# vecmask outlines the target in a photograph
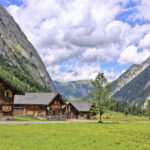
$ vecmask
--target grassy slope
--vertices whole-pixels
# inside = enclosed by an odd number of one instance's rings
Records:
[[[124,120],[126,117],[123,113],[110,111],[106,111],[108,112],[104,113],[103,118],[104,121],[124,121]],[[130,115],[130,113],[127,117],[127,121],[150,121],[147,116],[138,116]]]
[[[41,120],[35,117],[21,116],[14,116],[14,120],[17,121],[41,121]]]
[[[106,150],[149,150],[150,148],[150,135],[149,124],[117,124],[109,123],[105,124],[91,123],[73,123],[71,124],[50,124],[28,125],[0,125],[0,134],[1,132],[0,141],[0,149],[5,150],[45,150],[43,149],[50,150]]]

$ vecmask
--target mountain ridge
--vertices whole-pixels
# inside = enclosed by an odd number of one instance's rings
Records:
[[[140,64],[134,65],[133,65],[126,71],[117,79],[112,83],[113,87],[113,93],[114,97],[118,100],[125,101],[133,104],[138,105],[144,106],[147,97],[150,96],[150,75],[149,77],[150,71],[150,57],[148,57],[145,61]]]
[[[89,88],[91,87],[91,83],[90,80],[81,80],[77,81],[73,81],[65,82],[64,83],[62,82],[54,81],[54,84],[58,92],[60,92],[63,96],[65,98],[68,100],[86,100],[90,97],[88,96],[89,94]]]
[[[143,71],[150,65],[150,56],[149,58],[145,60],[145,61],[140,64],[135,64],[133,65],[122,74],[121,74],[119,78],[112,82],[113,88],[112,86],[113,90],[113,93],[117,92],[119,90],[125,85],[128,83],[137,76]],[[130,78],[127,77],[130,75]]]
[[[50,77],[41,59],[36,50],[31,43],[32,42],[29,42],[27,38],[19,26],[14,20],[12,16],[8,13],[4,7],[0,4],[0,55],[3,60],[7,60],[8,63],[3,63],[3,67],[1,64],[2,69],[6,72],[8,72],[7,66],[9,65],[21,72],[25,74],[24,75],[29,77],[31,82],[32,79],[39,84],[38,86],[44,87],[50,89],[50,90],[55,92],[56,90]],[[26,87],[28,90],[28,85]],[[30,84],[31,88],[30,89],[33,87]],[[12,76],[13,75],[15,77],[13,72]]]
[[[138,75],[131,81],[124,86],[118,91],[114,94],[114,97],[119,100],[128,102],[133,104],[138,105],[144,106],[145,102],[147,97],[150,96],[150,64],[147,68]]]

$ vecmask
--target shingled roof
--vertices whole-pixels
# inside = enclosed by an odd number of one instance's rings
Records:
[[[14,99],[14,104],[25,105],[46,105],[50,104],[51,100],[52,102],[54,98],[60,94],[58,93],[54,93],[55,92],[51,93],[27,93],[23,96],[20,96],[16,95]]]
[[[91,108],[92,105],[93,104],[85,101],[73,101],[69,103],[72,104],[74,108],[75,108],[80,112],[89,112]]]

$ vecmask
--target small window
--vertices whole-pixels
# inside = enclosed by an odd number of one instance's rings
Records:
[[[8,106],[4,106],[4,110],[7,111],[8,111]]]
[[[8,112],[12,110],[12,107],[10,106],[2,106],[2,111],[4,112]]]
[[[7,97],[11,98],[12,96],[12,91],[8,90],[7,89],[4,93],[4,96]]]

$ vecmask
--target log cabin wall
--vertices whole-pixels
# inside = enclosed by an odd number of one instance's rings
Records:
[[[63,108],[64,103],[62,99],[62,97],[60,97],[59,95],[55,97],[53,101],[52,99],[52,101],[47,108],[47,116],[64,115],[65,111],[64,113]]]
[[[23,115],[24,107],[25,106],[19,105],[15,105],[14,108],[13,115],[15,116],[19,116]]]
[[[13,112],[14,96],[13,89],[7,85],[4,81],[0,80],[0,118],[3,118],[10,119],[8,118],[12,119]]]
[[[94,113],[90,112],[79,112],[74,110],[69,113],[68,114],[68,119],[86,119],[95,120],[96,119],[96,115]]]
[[[42,117],[46,117],[46,106],[40,105],[25,105],[23,110],[22,114],[28,116],[32,116],[39,117],[37,116]]]
[[[92,112],[80,112],[78,116],[78,119],[86,119],[95,120],[96,118],[96,114]]]
[[[80,112],[78,116],[78,119],[90,119],[88,116],[88,112]]]
[[[70,104],[68,104],[66,108],[67,118],[70,119],[78,119],[79,112]]]
[[[87,111],[80,111],[76,109],[78,108],[74,108],[76,107],[71,103],[70,102],[67,106],[66,104],[66,114],[68,119],[92,119],[90,120],[96,119],[96,115],[93,111],[92,113],[91,110]],[[92,105],[91,108],[93,107]]]
[[[96,120],[97,118],[96,117],[96,113],[90,112],[90,120]]]

